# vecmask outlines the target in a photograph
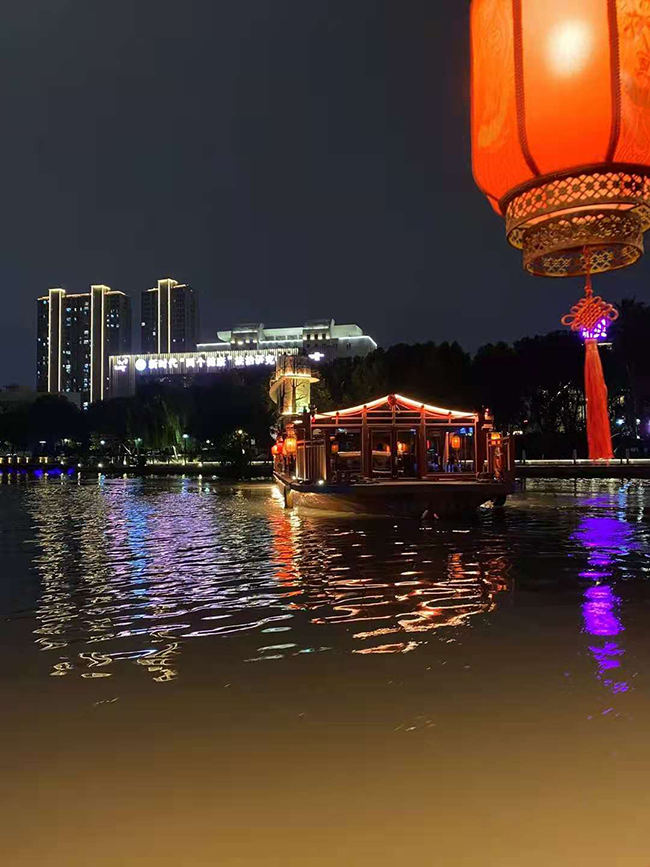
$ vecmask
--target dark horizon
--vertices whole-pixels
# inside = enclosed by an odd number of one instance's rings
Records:
[[[405,7],[361,0],[357,3],[250,0],[241,4],[148,2],[101,7],[68,0],[41,1],[7,10],[4,79],[5,134],[1,146],[5,168],[2,279],[6,315],[0,327],[0,383],[34,384],[36,299],[53,286],[80,291],[101,282],[130,294],[137,323],[140,292],[165,275],[191,284],[199,294],[202,340],[242,320],[291,325],[321,317],[357,323],[383,347],[400,342],[457,341],[469,352],[484,344],[559,329],[559,318],[582,293],[581,280],[552,281],[532,278],[522,272],[520,254],[506,244],[503,225],[473,183],[470,164],[468,74],[468,4],[445,0],[435,6],[416,0]],[[633,268],[597,279],[596,289],[612,301],[628,295],[649,301],[647,261]]]

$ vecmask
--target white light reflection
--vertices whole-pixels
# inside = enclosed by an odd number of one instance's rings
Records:
[[[556,25],[549,34],[547,44],[547,56],[552,71],[559,77],[570,77],[582,72],[587,65],[593,52],[594,44],[593,33],[586,22],[579,20],[567,20]]]

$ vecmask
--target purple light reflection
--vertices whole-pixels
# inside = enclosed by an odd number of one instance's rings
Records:
[[[583,520],[572,538],[580,542],[589,553],[589,565],[611,565],[614,554],[625,553],[638,548],[638,544],[633,543],[631,538],[632,529],[627,522],[615,518],[603,517],[588,517]]]
[[[624,651],[614,642],[607,642],[601,647],[590,646],[589,649],[592,653],[598,664],[600,673],[603,673],[608,670],[615,669],[620,667],[620,658],[624,655]]]
[[[589,568],[579,573],[580,577],[596,582],[586,589],[582,609],[585,633],[597,638],[610,639],[621,634],[625,629],[616,611],[620,601],[609,584],[604,582],[612,579],[613,566],[617,557],[638,547],[631,539],[632,529],[627,522],[607,517],[588,517],[583,520],[573,537],[587,550]],[[606,674],[620,667],[625,651],[616,641],[607,640],[600,645],[588,646],[597,666],[597,677],[612,694],[620,694],[629,691],[629,684],[624,681],[615,681]]]
[[[586,601],[583,605],[583,613],[586,633],[596,636],[615,636],[624,631],[624,627],[616,615],[614,609],[619,600],[614,595],[611,587],[604,585],[597,585],[587,589],[585,596]]]

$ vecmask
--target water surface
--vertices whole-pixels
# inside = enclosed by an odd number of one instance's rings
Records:
[[[70,480],[45,479],[0,488],[0,602],[4,736],[2,785],[5,862],[12,865],[403,865],[650,865],[648,775],[650,717],[649,552],[650,486],[641,482],[530,482],[503,512],[485,512],[467,523],[429,523],[287,513],[270,485],[223,486],[200,480],[113,480],[79,485]]]

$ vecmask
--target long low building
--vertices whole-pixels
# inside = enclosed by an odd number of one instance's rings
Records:
[[[110,397],[128,396],[135,393],[138,383],[157,381],[181,381],[188,383],[199,377],[218,374],[233,369],[275,367],[278,356],[306,355],[316,364],[344,357],[365,356],[376,348],[377,344],[356,325],[336,325],[332,319],[290,328],[266,329],[262,324],[237,326],[230,331],[219,331],[217,342],[199,344],[196,352],[172,353],[145,353],[134,355],[111,356],[109,360]]]
[[[378,347],[375,341],[363,332],[359,326],[354,324],[337,325],[334,319],[309,321],[300,326],[273,328],[266,328],[263,323],[241,324],[228,331],[217,331],[217,342],[212,343],[198,344],[198,350],[209,351],[230,348],[234,350],[253,349],[263,350],[284,347],[294,347],[307,356],[316,356],[315,361],[323,359],[330,360],[341,357],[364,356]]]

